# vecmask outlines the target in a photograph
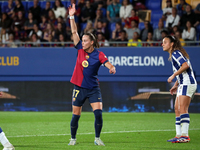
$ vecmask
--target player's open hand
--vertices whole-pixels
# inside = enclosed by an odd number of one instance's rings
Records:
[[[73,2],[72,7],[70,6],[68,7],[69,13],[70,16],[74,16],[75,12],[76,12],[75,5]]]
[[[167,82],[168,80],[168,83],[171,83],[172,81],[175,77],[176,76],[172,75],[168,78]]]
[[[109,71],[110,74],[115,74],[116,72],[116,71],[115,67],[112,67]]]
[[[177,93],[177,90],[178,86],[173,86],[170,90],[171,95],[172,95]]]

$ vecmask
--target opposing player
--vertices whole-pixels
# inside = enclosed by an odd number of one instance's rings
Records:
[[[175,102],[176,125],[176,135],[173,139],[167,140],[168,142],[177,143],[185,143],[190,141],[189,135],[188,134],[190,119],[190,117],[188,113],[188,109],[192,98],[196,90],[197,86],[197,84],[192,68],[189,58],[189,56],[185,49],[182,47],[180,42],[176,37],[172,36],[166,36],[163,40],[163,50],[168,52],[169,54],[169,59],[171,60],[174,73],[167,80],[170,84],[175,77],[178,79],[170,90],[171,95],[172,94],[177,93],[176,99]]]
[[[99,86],[98,84],[97,73],[101,64],[103,64],[110,70],[108,71],[112,74],[116,74],[116,70],[114,66],[110,63],[104,53],[97,50],[96,48],[100,48],[96,38],[92,33],[88,33],[84,34],[81,41],[77,32],[77,29],[76,24],[74,20],[75,8],[75,4],[71,4],[73,5],[69,7],[69,12],[70,24],[73,37],[73,41],[76,49],[78,50],[78,54],[75,68],[70,82],[74,84],[74,88],[72,98],[72,103],[73,115],[72,117],[70,127],[71,125],[71,139],[68,145],[75,145],[76,143],[76,134],[78,127],[78,122],[81,114],[82,106],[86,99],[88,98],[91,106],[93,110],[95,118],[95,139],[94,141],[95,145],[101,145],[105,146],[103,142],[101,141],[100,136],[101,131],[103,123],[102,114],[102,98]]]
[[[9,141],[5,135],[5,134],[2,130],[0,126],[0,141],[3,146],[4,146],[3,150],[15,150],[15,149],[11,143]],[[3,94],[2,91],[1,93],[0,91],[0,98]]]

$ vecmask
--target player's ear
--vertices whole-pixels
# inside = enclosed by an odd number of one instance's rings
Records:
[[[174,42],[172,42],[170,43],[171,47],[174,45]]]
[[[91,45],[94,45],[94,41],[91,41]]]

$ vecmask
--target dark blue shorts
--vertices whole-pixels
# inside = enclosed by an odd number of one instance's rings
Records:
[[[87,98],[88,98],[90,103],[101,102],[102,102],[102,98],[100,88],[98,87],[96,87],[92,89],[88,89],[80,87],[75,85],[73,90],[72,99],[72,105],[77,106],[82,106]]]

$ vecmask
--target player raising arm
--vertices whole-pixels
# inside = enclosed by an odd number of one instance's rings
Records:
[[[103,64],[108,68],[111,75],[116,73],[115,67],[109,62],[107,58],[103,52],[97,50],[96,48],[99,48],[99,45],[95,36],[91,33],[85,33],[83,36],[81,41],[77,32],[77,28],[76,24],[74,20],[75,8],[75,4],[71,4],[73,5],[69,7],[69,17],[70,21],[71,31],[73,35],[73,40],[75,47],[78,51],[78,54],[74,71],[70,82],[74,84],[74,88],[72,98],[72,108],[73,114],[70,125],[71,127],[71,139],[68,145],[76,145],[76,134],[78,127],[78,122],[81,114],[82,106],[87,98],[88,99],[93,110],[95,118],[95,139],[94,141],[95,145],[101,145],[105,146],[103,142],[101,141],[100,136],[101,131],[103,123],[102,114],[102,98],[98,82],[97,75],[100,66]]]
[[[175,99],[175,104],[176,124],[175,122],[176,130],[176,136],[170,140],[166,140],[169,142],[176,143],[185,143],[190,141],[189,135],[188,134],[190,119],[190,117],[188,113],[188,109],[192,98],[196,90],[197,86],[197,84],[192,68],[189,58],[189,56],[183,47],[182,47],[180,42],[176,37],[172,36],[166,36],[163,40],[163,50],[168,52],[169,54],[169,59],[171,60],[174,73],[167,80],[170,84],[176,76],[177,80],[174,85],[170,90],[171,95],[172,94],[177,93],[176,100]]]

